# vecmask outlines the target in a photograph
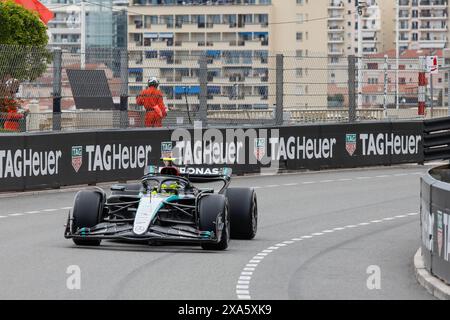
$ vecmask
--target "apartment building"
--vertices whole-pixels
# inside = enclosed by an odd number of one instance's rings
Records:
[[[97,47],[98,48],[125,46],[127,33],[126,28],[127,24],[124,20],[125,11],[120,11],[128,5],[128,0],[98,0],[91,2],[85,2],[86,14],[86,46],[89,48]],[[48,7],[54,14],[54,18],[48,24],[49,45],[56,47],[60,47],[63,51],[73,53],[79,53],[81,44],[81,9],[80,0],[43,0],[42,3]]]
[[[450,33],[449,24],[449,4],[448,0],[399,0],[399,26],[400,30],[399,41],[400,50],[411,49],[442,49],[449,46]]]
[[[136,96],[145,84],[145,80],[152,76],[160,76],[168,105],[185,109],[187,92],[189,104],[194,107],[199,104],[195,95],[199,92],[198,65],[193,57],[205,54],[209,56],[208,73],[208,105],[214,109],[269,109],[275,104],[275,54],[284,53],[284,62],[285,97],[284,102],[285,108],[327,108],[327,83],[332,82],[347,87],[347,55],[358,54],[357,0],[184,0],[131,0],[128,12],[128,47],[130,52],[129,85],[130,96]],[[385,1],[367,0],[361,18],[363,53],[371,54],[390,49],[386,42],[393,46],[394,12],[394,1]]]
[[[440,68],[439,73],[434,75],[432,79],[433,84],[431,87],[431,77],[427,74],[427,94],[428,100],[431,96],[431,88],[433,88],[434,106],[444,106],[446,93],[445,88],[445,81],[446,73],[443,69],[446,62],[444,51],[440,49],[426,49],[414,50],[408,49],[402,51],[399,58],[399,100],[401,106],[416,107],[418,103],[418,82],[420,67],[420,57],[425,56],[437,56]],[[385,75],[387,80],[386,87],[386,102],[388,106],[392,106],[396,104],[396,99],[395,95],[396,91],[396,49],[368,56],[364,59],[363,96],[363,106],[367,107],[374,106],[382,106],[384,102],[384,83]]]

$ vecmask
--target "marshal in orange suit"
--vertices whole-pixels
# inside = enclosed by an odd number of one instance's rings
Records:
[[[166,106],[164,105],[163,96],[162,92],[158,89],[159,83],[158,78],[152,77],[148,82],[148,87],[141,92],[137,98],[136,103],[139,105],[144,107],[146,111],[145,123],[146,127],[162,127],[162,122],[163,118],[167,116]]]

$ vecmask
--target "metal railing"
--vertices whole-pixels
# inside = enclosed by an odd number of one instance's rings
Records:
[[[132,128],[145,128],[146,111],[116,111],[65,111],[60,113],[46,112],[21,114],[12,118],[10,113],[0,113],[0,133],[50,131],[57,127],[62,131]],[[207,114],[207,123],[212,126],[222,125],[229,126],[256,125],[276,125],[275,110],[209,110]],[[283,112],[283,125],[291,125],[305,123],[340,123],[349,121],[348,109],[294,109]],[[356,121],[406,120],[411,119],[431,119],[430,112],[424,117],[416,116],[417,110],[413,109],[405,109],[401,110],[389,109],[386,117],[383,109],[377,108],[370,109],[356,109]],[[191,112],[169,111],[168,116],[162,121],[162,126],[170,128],[181,127],[192,127],[198,116],[198,112]],[[433,115],[433,119],[446,117],[448,112],[447,108],[436,108]]]

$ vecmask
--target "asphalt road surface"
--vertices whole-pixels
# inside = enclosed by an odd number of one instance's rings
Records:
[[[419,178],[428,168],[421,166],[403,166],[270,176],[241,177],[233,180],[232,186],[255,187],[258,195],[259,227],[257,237],[251,241],[231,240],[229,250],[222,252],[203,251],[200,247],[135,245],[106,241],[96,248],[77,247],[63,237],[64,225],[76,191],[47,193],[0,199],[0,299],[429,299],[433,298],[414,280],[413,257],[420,244],[419,207]],[[67,288],[70,266],[77,266],[81,272],[81,289],[71,290]]]

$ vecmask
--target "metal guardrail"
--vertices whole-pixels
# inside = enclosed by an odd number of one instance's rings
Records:
[[[445,160],[450,159],[450,117],[445,117],[443,118],[433,119],[424,121],[424,151],[425,161],[441,160]]]

